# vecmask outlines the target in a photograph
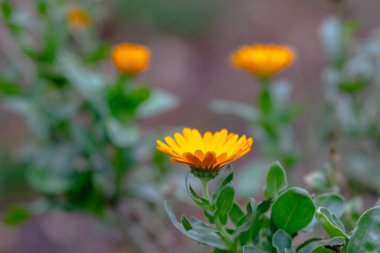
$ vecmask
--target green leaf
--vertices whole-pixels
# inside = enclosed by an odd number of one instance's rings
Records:
[[[297,248],[297,253],[309,253],[316,249],[324,249],[328,248],[333,249],[341,249],[345,244],[345,239],[342,237],[334,237],[334,238],[327,240],[322,240],[318,238],[314,238],[307,241],[303,243],[299,246]],[[334,251],[332,252],[336,252],[338,251]]]
[[[8,208],[5,215],[4,220],[6,224],[11,225],[19,225],[27,221],[31,218],[31,215],[30,210],[24,207],[20,206],[13,206],[9,208]]]
[[[13,12],[13,7],[10,2],[9,0],[3,0],[1,3],[1,8],[3,16],[8,19],[9,18],[12,16]]]
[[[292,240],[291,236],[284,231],[283,230],[279,230],[274,233],[272,240],[273,247],[275,248],[277,253],[295,253],[295,250],[292,246]]]
[[[344,199],[341,195],[334,193],[326,193],[317,196],[314,201],[316,207],[318,208],[320,207],[324,207],[329,210],[332,214],[340,218],[343,214],[344,208]]]
[[[0,94],[8,95],[15,95],[19,94],[21,90],[18,83],[4,79],[1,79],[0,77]]]
[[[203,206],[208,205],[209,201],[208,200],[203,198],[194,190],[190,184],[190,182],[189,178],[190,172],[186,174],[185,182],[186,180],[186,186],[188,194],[199,207],[205,207]]]
[[[178,98],[171,94],[163,91],[159,91],[155,90],[156,91],[153,91],[149,99],[138,108],[137,113],[139,117],[139,118],[143,118],[143,119],[156,116],[162,113],[164,113],[174,108],[178,105]]]
[[[267,252],[255,246],[244,246],[243,249],[243,253],[267,253]]]
[[[222,189],[216,200],[215,205],[216,206],[215,217],[219,218],[220,221],[224,226],[227,222],[227,216],[231,209],[233,204],[235,192],[233,187],[232,184],[226,184]]]
[[[358,92],[364,88],[367,84],[368,83],[364,80],[360,79],[356,80],[351,80],[345,81],[340,83],[338,87],[340,92],[345,93],[354,94]]]
[[[380,207],[375,207],[366,211],[359,219],[356,225],[351,234],[352,234],[351,238],[348,243],[347,248],[347,253],[370,252],[376,252],[380,251]]]
[[[268,172],[266,179],[266,184],[264,190],[264,196],[267,198],[272,198],[276,196],[279,192],[286,189],[288,185],[286,177],[286,173],[284,169],[279,162],[277,162],[272,165],[271,166]]]
[[[339,221],[337,217],[329,212],[329,210],[323,207],[320,207],[317,211],[317,216],[319,221],[325,230],[327,234],[331,237],[343,237],[347,239],[348,239],[348,235],[344,232],[343,224]]]
[[[107,92],[107,98],[109,109],[112,115],[113,116],[119,119],[127,119],[133,117],[136,113],[137,108],[149,99],[151,93],[148,87],[141,86],[135,87],[132,89],[126,90],[122,84],[110,87]]]
[[[231,115],[237,116],[249,122],[256,121],[259,117],[259,113],[257,109],[249,105],[234,101],[226,100],[218,100],[220,99],[211,101],[210,105],[209,106],[211,111],[218,113],[229,114],[233,114]]]
[[[319,247],[315,249],[310,253],[336,253],[337,251],[330,249],[327,248],[323,246],[319,246]]]
[[[129,147],[129,146],[134,144],[139,140],[140,134],[138,127],[131,123],[122,123],[115,119],[111,118],[105,121],[107,133],[112,143],[116,146],[124,148]]]
[[[220,190],[224,188],[223,187],[231,182],[232,182],[234,174],[233,173],[233,169],[231,165],[229,164],[226,168],[221,171],[219,179],[217,184],[215,188],[215,191],[213,195],[215,196],[219,195]]]
[[[218,233],[215,229],[204,224],[195,219],[192,219],[188,222],[192,225],[192,229],[187,231],[183,226],[183,224],[177,222],[175,215],[173,211],[170,207],[166,201],[165,204],[165,210],[170,220],[175,227],[185,235],[191,239],[200,243],[216,248],[227,251],[228,247],[223,240],[219,237]]]
[[[233,202],[232,208],[230,210],[229,215],[230,219],[234,225],[238,226],[239,222],[244,217],[244,213],[241,209],[238,204],[234,203]]]
[[[313,202],[308,192],[300,188],[293,187],[287,190],[278,197],[274,203],[272,207],[271,220],[274,225],[279,228],[285,230],[288,234],[293,234],[299,231],[304,228],[309,224],[313,217],[315,212],[315,207]]]
[[[185,230],[188,231],[194,228],[192,226],[191,224],[187,219],[185,215],[183,215],[181,219],[181,222]]]
[[[105,59],[109,56],[110,49],[109,45],[105,44],[101,44],[98,46],[86,56],[85,55],[84,61],[85,63],[90,64],[95,64]]]

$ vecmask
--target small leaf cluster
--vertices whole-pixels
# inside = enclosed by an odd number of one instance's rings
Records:
[[[189,218],[183,215],[178,222],[175,215],[168,202],[164,205],[172,224],[185,235],[196,242],[210,246],[214,252],[239,253],[316,253],[343,252],[351,253],[364,252],[378,252],[380,248],[380,207],[371,208],[361,216],[350,233],[345,228],[341,219],[345,211],[343,210],[344,198],[335,193],[327,193],[314,196],[309,194],[305,189],[288,186],[285,170],[277,161],[268,170],[264,192],[264,198],[259,202],[252,198],[248,200],[243,209],[235,199],[233,180],[233,172],[231,167],[226,168],[218,179],[218,183],[209,197],[206,187],[200,196],[189,183],[187,178],[187,187],[189,195],[197,206],[202,210],[207,222],[193,217]],[[320,228],[325,231],[325,236],[316,238],[314,232]],[[301,233],[305,241],[300,243],[298,237]],[[294,245],[297,237],[298,244]]]

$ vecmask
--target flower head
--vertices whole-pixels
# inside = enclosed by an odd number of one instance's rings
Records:
[[[128,44],[125,43],[114,46],[112,50],[112,58],[114,66],[122,73],[129,75],[135,75],[145,70],[149,63],[150,53],[149,49],[141,45],[133,44]]]
[[[76,29],[82,29],[86,28],[89,24],[90,22],[90,18],[88,14],[84,11],[76,7],[74,7],[69,10],[67,18],[71,26]]]
[[[262,79],[266,79],[271,77],[287,67],[288,65],[292,63],[294,58],[294,54],[292,50],[288,47],[284,46],[266,45],[254,45],[250,46],[243,46],[234,53],[231,58],[232,63],[236,66],[252,73],[258,78]]]
[[[165,143],[157,139],[157,149],[162,152],[172,156],[171,161],[189,165],[193,174],[201,178],[207,178],[211,179],[215,177],[221,168],[243,156],[250,151],[253,142],[253,138],[247,138],[244,134],[241,138],[236,134],[230,133],[225,129],[212,133],[208,131],[202,135],[200,133],[197,129],[184,128],[182,133],[175,133],[173,138],[169,136],[165,137]]]

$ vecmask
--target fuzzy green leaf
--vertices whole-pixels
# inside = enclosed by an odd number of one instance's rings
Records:
[[[185,235],[193,240],[206,245],[223,250],[227,250],[228,246],[225,243],[219,236],[217,232],[214,228],[210,227],[195,219],[188,220],[191,225],[192,229],[187,231],[182,224],[178,222],[173,211],[170,207],[166,201],[165,203],[165,210],[170,220],[175,227]]]
[[[336,237],[340,236],[345,238],[348,239],[348,235],[344,232],[343,224],[339,221],[337,217],[329,212],[329,210],[323,207],[320,207],[317,211],[317,216],[319,221],[325,230],[327,234],[331,237]]]
[[[347,247],[347,253],[370,252],[380,252],[380,207],[375,207],[366,211],[359,219],[352,233],[351,239],[349,241]]]
[[[287,182],[286,173],[284,169],[279,162],[277,162],[272,165],[271,166],[268,172],[266,179],[266,184],[264,190],[264,196],[267,198],[272,198],[276,196],[279,192],[286,189],[288,185]]]
[[[277,227],[286,231],[287,233],[292,234],[297,232],[304,228],[309,224],[313,217],[315,212],[315,207],[313,202],[308,192],[300,188],[293,187],[287,190],[278,197],[274,203],[272,207],[271,220],[273,224]]]
[[[292,246],[292,240],[291,236],[284,231],[282,230],[278,230],[278,232],[277,230],[273,236],[272,241],[272,242],[273,247],[275,248],[277,253],[295,253],[295,249]]]

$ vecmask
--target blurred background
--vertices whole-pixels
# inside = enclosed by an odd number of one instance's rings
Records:
[[[150,68],[138,77],[139,82],[174,95],[178,101],[177,106],[159,115],[137,120],[138,126],[155,131],[159,138],[170,129],[187,126],[205,130],[218,130],[222,127],[241,134],[255,135],[255,130],[243,119],[234,115],[216,113],[209,104],[216,99],[232,100],[255,105],[259,88],[252,76],[233,67],[230,63],[230,55],[241,45],[263,43],[288,45],[296,51],[296,60],[291,66],[279,75],[278,79],[286,79],[292,83],[291,102],[301,106],[300,116],[294,126],[295,144],[303,150],[303,155],[295,166],[293,182],[305,186],[305,175],[324,166],[329,157],[330,147],[319,145],[318,132],[324,120],[324,93],[322,73],[328,65],[328,58],[325,53],[320,38],[320,26],[323,21],[337,13],[339,0],[262,0],[203,0],[199,1],[187,0],[178,1],[168,0],[111,0],[106,1],[59,1],[74,5],[90,6],[88,11],[97,16],[95,21],[99,39],[111,45],[122,42],[139,43],[150,48],[152,54]],[[157,225],[154,221],[146,221],[150,217],[143,216],[128,224],[135,233],[135,238],[124,239],[118,230],[108,222],[101,221],[86,213],[55,210],[37,215],[17,227],[0,223],[0,253],[42,253],[79,252],[83,253],[122,252],[171,252],[207,252],[207,248],[197,245],[180,234],[166,221]],[[30,132],[23,117],[7,109],[0,102],[0,212],[5,213],[8,206],[35,200],[38,195],[29,185],[25,176],[25,168],[14,163],[11,158],[30,137]],[[376,0],[346,0],[344,16],[360,20],[361,27],[355,35],[356,42],[366,41],[374,34],[380,23],[380,2]],[[20,65],[22,78],[27,80],[35,70],[29,62],[23,60],[11,34],[2,20],[0,24],[0,70],[6,70],[11,63]],[[27,17],[36,16],[33,1],[15,0],[11,3]],[[149,227],[150,237],[160,237],[160,247],[156,247],[139,235],[141,227]],[[260,160],[260,141],[257,141],[249,157],[234,167],[246,164],[248,160]],[[107,56],[100,68],[105,75],[115,73]],[[179,210],[192,211],[184,205],[179,205]],[[169,181],[163,181],[163,188],[171,186]],[[140,250],[135,244],[148,244]],[[158,207],[158,212],[164,217],[162,207]],[[132,200],[122,203],[128,208]],[[155,146],[152,137],[148,145]],[[52,29],[61,29],[58,25]]]

